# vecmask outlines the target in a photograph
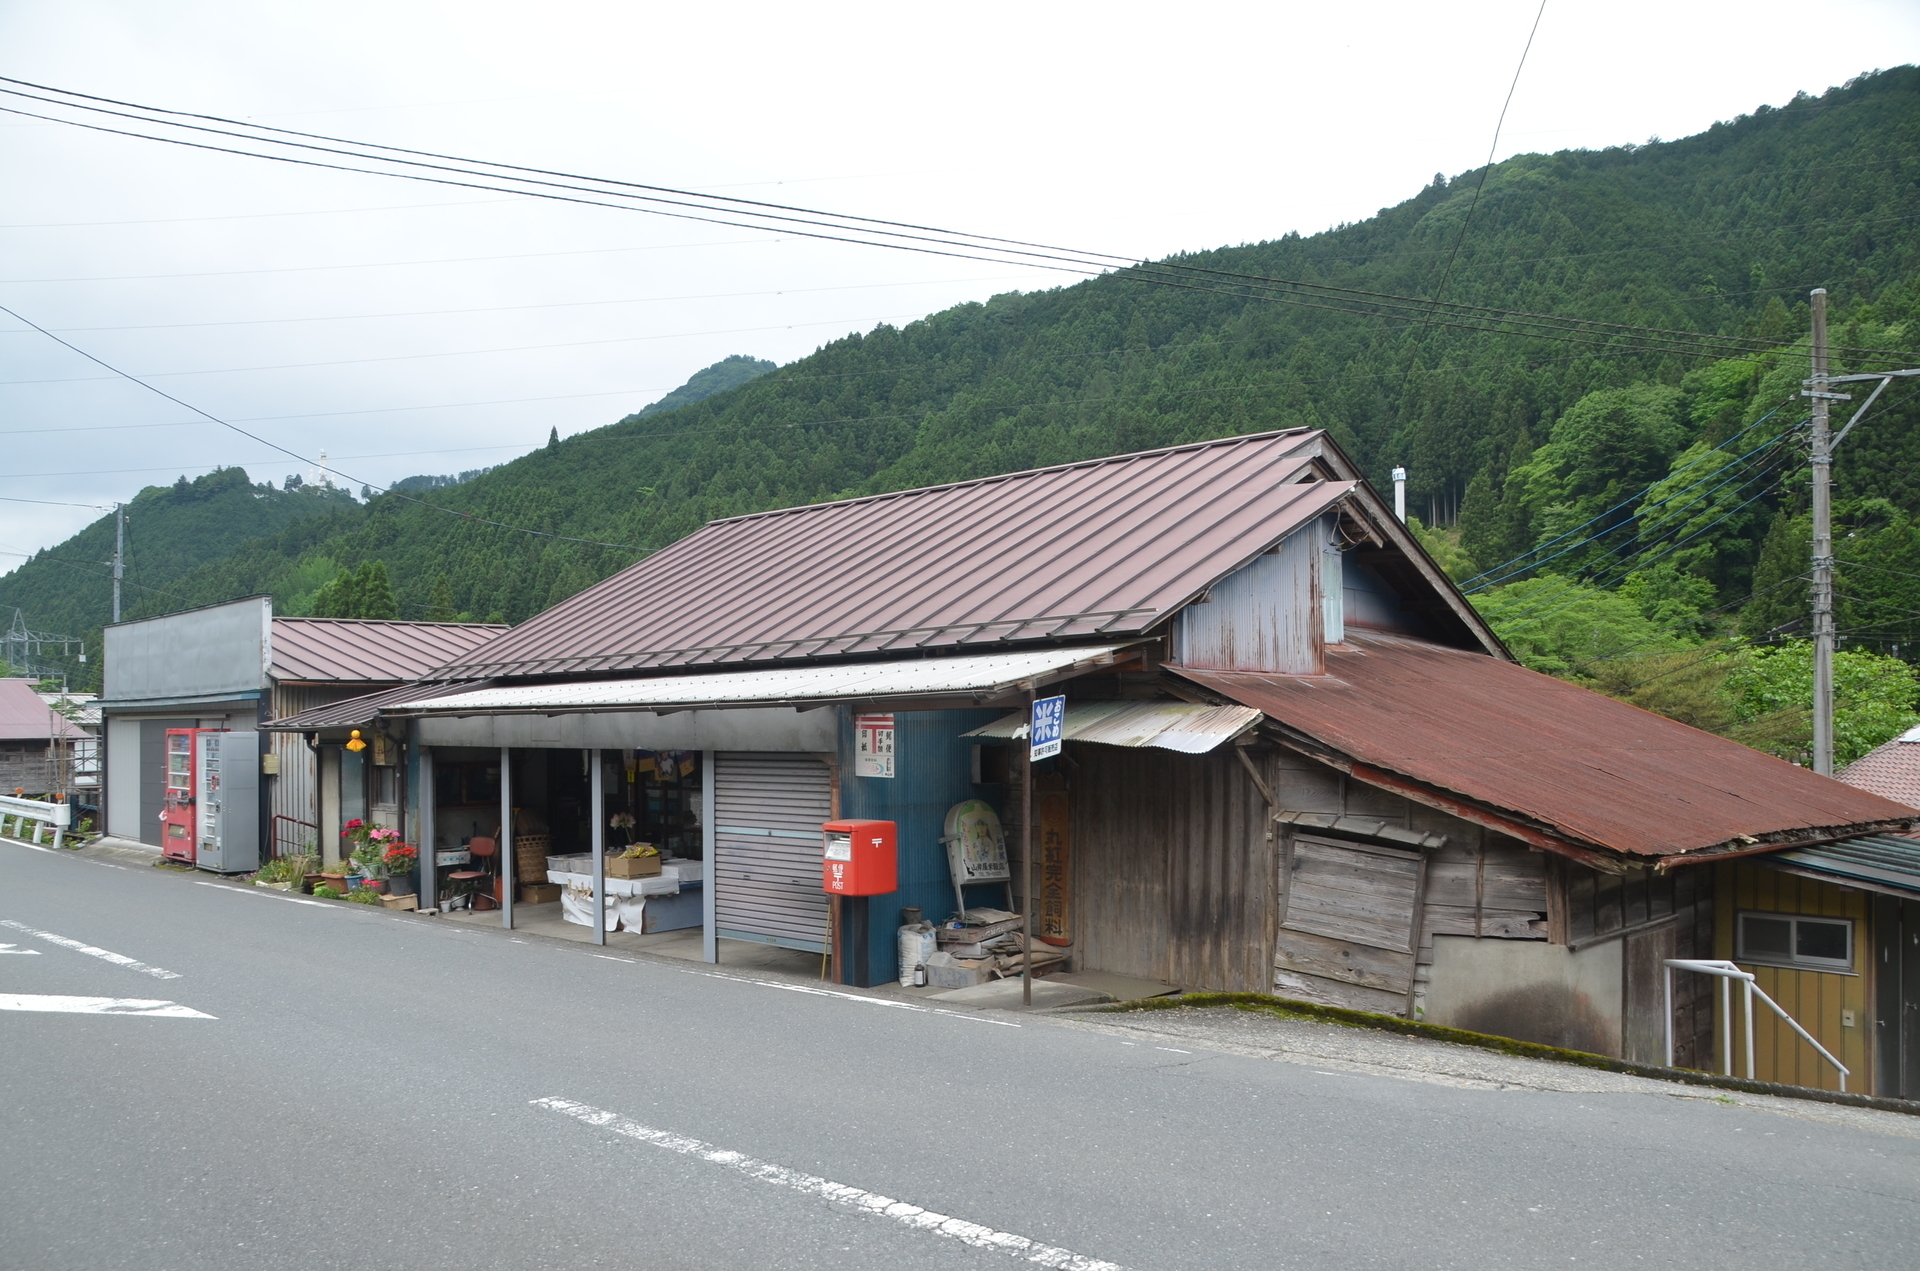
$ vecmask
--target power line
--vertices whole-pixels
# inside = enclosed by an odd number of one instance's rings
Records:
[[[32,322],[10,308],[0,305],[0,311],[32,327],[61,345],[126,379],[199,415],[212,422],[306,464],[315,463],[313,459],[263,438],[177,397],[111,364]],[[632,551],[632,545],[611,543],[563,535],[517,526],[434,504],[370,482],[361,481],[368,489],[378,489],[390,496],[472,522],[553,540]],[[338,473],[350,481],[358,480],[349,474]]]
[[[1092,276],[1122,270],[1124,279],[1225,295],[1409,321],[1416,319],[1487,333],[1495,320],[1522,328],[1504,333],[1612,346],[1623,336],[1640,339],[1644,351],[1701,357],[1762,348],[1765,341],[1463,305],[1171,262],[1143,263],[1109,253],[1047,245],[715,195],[351,141],[73,93],[0,77],[0,81],[26,85],[81,100],[63,100],[3,88],[1,92],[59,106],[266,145],[286,147],[421,171],[391,171],[162,136],[4,107],[8,112],[141,139],[301,165],[513,193],[745,228],[774,229],[804,237],[1046,269]],[[1232,291],[1187,280],[1195,277],[1242,286],[1291,289],[1289,293]],[[140,115],[88,103],[105,102],[147,112]],[[180,121],[206,118],[229,126],[217,128]],[[1905,357],[1886,350],[1856,350],[1864,354]],[[1430,316],[1441,309],[1451,316],[1444,322]],[[325,144],[290,140],[286,137],[312,138]]]

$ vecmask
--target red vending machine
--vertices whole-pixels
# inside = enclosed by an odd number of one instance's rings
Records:
[[[198,787],[196,738],[201,729],[168,729],[166,737],[165,762],[165,786],[160,816],[162,853],[165,858],[192,864],[196,861],[195,793]]]

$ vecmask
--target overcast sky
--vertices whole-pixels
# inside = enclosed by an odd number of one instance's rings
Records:
[[[690,4],[402,0],[309,2],[0,2],[0,74],[93,94],[372,141],[1148,257],[1324,229],[1363,217],[1484,160],[1538,0],[1349,4]],[[354,485],[498,464],[544,441],[615,422],[730,352],[790,362],[834,338],[1006,291],[1059,285],[1053,275],[216,155],[0,115],[0,302],[112,363],[307,457],[303,464],[217,427],[0,317],[0,572],[100,514],[7,500],[41,499],[110,505],[142,488],[231,463],[277,484],[320,452]],[[1547,3],[1496,154],[1669,139],[1875,68],[1920,60],[1920,7],[1909,0]]]

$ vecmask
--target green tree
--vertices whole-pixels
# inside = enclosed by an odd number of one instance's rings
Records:
[[[1726,679],[1737,723],[1736,738],[1794,762],[1811,763],[1813,652],[1810,641],[1794,640],[1779,645],[1753,648]],[[1856,649],[1839,650],[1834,659],[1834,763],[1842,767],[1920,722],[1915,706],[1920,697],[1920,671],[1896,658]]]
[[[1598,663],[1628,655],[1676,651],[1689,642],[1648,617],[1631,597],[1558,576],[1544,575],[1473,595],[1470,599],[1518,658],[1530,668],[1570,679],[1591,680]]]
[[[330,618],[363,619],[394,619],[398,617],[398,606],[385,563],[377,560],[363,563],[356,572],[342,568],[338,574],[315,593],[311,616]]]
[[[426,616],[428,621],[439,622],[453,622],[460,618],[456,610],[449,576],[443,572],[436,578],[429,597]]]
[[[1426,527],[1418,517],[1409,515],[1406,525],[1414,537],[1441,568],[1454,580],[1459,581],[1472,575],[1475,570],[1474,561],[1463,547],[1460,532]]]

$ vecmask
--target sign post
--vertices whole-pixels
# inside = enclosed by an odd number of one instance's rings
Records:
[[[1025,880],[1023,892],[1023,1006],[1030,1007],[1032,999],[1035,887],[1035,847],[1032,767],[1034,763],[1061,754],[1066,698],[1062,695],[1038,700],[1030,695],[1029,756],[1023,769],[1022,816],[1022,846]]]

